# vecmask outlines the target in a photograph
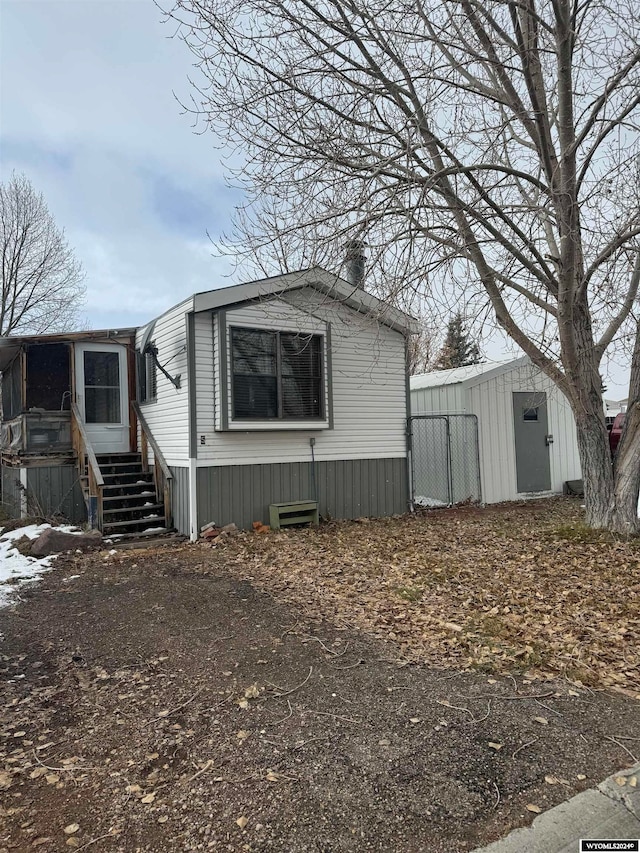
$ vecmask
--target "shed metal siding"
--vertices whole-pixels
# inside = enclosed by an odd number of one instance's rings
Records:
[[[447,385],[411,390],[411,414],[443,414],[466,413],[467,399],[465,386],[461,383]]]
[[[158,349],[158,360],[172,377],[181,374],[180,388],[176,389],[169,379],[157,370],[157,393],[155,402],[141,404],[141,409],[152,433],[169,465],[185,464],[188,459],[189,445],[188,389],[187,372],[186,329],[185,313],[192,304],[192,300],[187,300],[169,311],[155,322],[152,338]],[[138,331],[136,341],[139,345],[144,333],[144,327]]]
[[[546,391],[547,397],[549,431],[555,438],[550,448],[551,492],[561,493],[565,480],[581,478],[574,417],[568,402],[562,393],[549,378],[532,364],[521,363],[484,379],[480,377],[453,385],[412,390],[412,413],[448,413],[463,412],[478,415],[481,480],[483,502],[490,503],[519,499],[528,495],[518,493],[517,486],[512,396],[514,391]]]
[[[554,435],[554,441],[549,450],[552,492],[561,493],[565,480],[581,478],[581,471],[578,453],[575,422],[568,402],[562,393],[552,381],[532,365],[525,365],[472,386],[468,390],[470,410],[477,414],[479,421],[481,466],[484,500],[488,503],[507,500],[514,500],[524,496],[517,491],[517,483],[514,428],[513,423],[513,391],[545,391],[547,395],[548,425],[549,432]]]
[[[211,521],[221,525],[234,522],[241,528],[250,528],[253,521],[269,522],[269,504],[297,500],[314,499],[312,464],[306,462],[200,467],[197,471],[198,517],[199,527]],[[317,498],[319,502],[321,515],[333,518],[380,517],[406,512],[408,504],[408,492],[406,458],[395,458],[322,461],[316,463]]]

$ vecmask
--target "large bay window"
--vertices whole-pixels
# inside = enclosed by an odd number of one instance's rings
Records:
[[[231,327],[232,416],[234,420],[319,420],[324,418],[323,341],[322,335]]]

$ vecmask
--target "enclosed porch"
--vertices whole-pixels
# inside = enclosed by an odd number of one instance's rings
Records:
[[[8,515],[19,517],[29,515],[62,516],[77,523],[85,522],[111,536],[134,535],[166,529],[170,524],[170,475],[137,407],[136,357],[133,328],[108,331],[1,339],[0,344],[0,369],[2,373],[2,419],[0,427],[3,508]]]

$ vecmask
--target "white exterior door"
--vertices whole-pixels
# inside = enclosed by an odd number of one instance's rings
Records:
[[[76,357],[76,400],[83,419],[88,437],[96,453],[113,453],[129,451],[129,411],[126,348],[117,344],[78,344],[75,349]]]

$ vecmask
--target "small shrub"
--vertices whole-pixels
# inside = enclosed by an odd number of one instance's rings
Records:
[[[590,527],[582,521],[576,521],[551,529],[550,534],[552,539],[561,539],[576,544],[605,544],[609,545],[623,540],[630,541],[607,531]],[[640,540],[636,539],[635,542],[640,546]]]
[[[408,586],[403,587],[396,587],[395,591],[400,597],[409,602],[416,603],[423,599],[424,590],[420,588]]]
[[[40,516],[28,516],[24,518],[10,518],[1,524],[3,533],[8,532],[27,526],[35,524],[42,524],[46,519]]]
[[[27,536],[23,536],[13,541],[12,545],[21,555],[26,556],[30,556],[31,551],[32,539]]]

